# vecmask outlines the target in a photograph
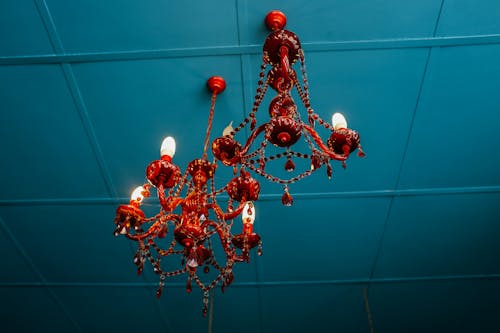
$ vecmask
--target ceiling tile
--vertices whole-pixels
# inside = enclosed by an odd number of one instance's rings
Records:
[[[285,2],[274,0],[265,2],[265,4],[253,1],[247,1],[248,20],[241,29],[247,29],[249,44],[259,44],[263,42],[263,36],[267,30],[263,22],[266,15],[270,10],[279,9],[287,15],[287,28],[300,35],[303,43],[317,42],[399,38],[432,36],[440,5],[439,1],[425,0],[416,2],[392,0],[386,1],[357,1],[344,0],[336,1],[320,0],[308,3],[304,7],[304,2],[299,0],[287,1]]]
[[[408,197],[395,198],[387,226],[381,251],[375,272],[375,277],[397,277],[500,273],[498,240],[500,236],[500,227],[498,223],[500,195],[498,192],[488,194],[467,194]]]
[[[65,50],[69,52],[119,51],[188,48],[232,45],[236,45],[238,41],[236,26],[236,12],[234,2],[220,2],[216,6],[211,2],[202,1],[190,2],[169,2],[158,0],[151,0],[138,2],[133,0],[108,1],[90,0],[72,2],[52,0],[47,0],[47,4],[53,18]]]
[[[500,3],[495,0],[484,0],[471,2],[467,0],[444,1],[443,8],[438,27],[437,35],[445,36],[460,35],[472,35],[495,34],[500,33],[500,23],[498,19],[498,14],[500,10]]]
[[[425,82],[412,130],[408,149],[401,174],[400,187],[406,188],[481,186],[500,185],[500,155],[495,153],[500,143],[497,127],[499,117],[498,108],[500,101],[497,84],[500,80],[500,45],[482,45],[484,46],[454,47],[433,49]]]
[[[2,274],[0,274],[0,283],[7,283],[20,282],[35,281],[40,280],[35,275],[26,262],[25,258],[21,255],[13,242],[5,230],[5,222],[0,218],[0,253],[2,253]]]
[[[152,160],[159,158],[159,148],[164,137],[170,135],[175,138],[177,147],[174,161],[183,171],[192,159],[201,158],[209,113],[210,95],[206,86],[207,79],[214,75],[222,75],[226,80],[228,88],[218,97],[214,118],[212,139],[219,135],[231,120],[241,119],[243,115],[241,96],[240,62],[238,57],[213,57],[190,58],[189,62],[182,59],[168,59],[145,61],[112,62],[81,64],[75,66],[75,73],[95,127],[97,136],[118,191],[121,196],[129,196],[130,191],[145,180],[145,169]],[[220,167],[215,178],[217,186],[223,186],[219,181],[224,172],[230,176],[233,169]],[[182,84],[175,84],[178,77]]]
[[[259,312],[261,311],[259,300],[260,295],[263,291],[253,287],[235,287],[231,286],[222,294],[218,291],[214,293],[213,308],[213,332],[231,332],[250,333],[259,332],[260,320],[261,320]]]
[[[54,290],[59,298],[63,301],[67,308],[84,332],[97,332],[160,331],[172,332],[167,327],[154,303],[156,300],[155,294],[148,294],[146,287],[73,287],[72,286],[55,288]]]
[[[2,111],[0,115],[0,149],[5,157],[0,165],[0,182],[5,190],[0,192],[0,199],[69,198],[91,196],[106,196],[106,191],[99,168],[65,82],[60,66],[52,65],[34,65],[30,66],[0,66],[0,100],[2,100]]]
[[[433,281],[372,285],[368,293],[373,319],[375,332],[406,332],[410,333],[433,332],[454,332],[458,333],[473,332],[492,333],[500,330],[498,319],[500,280],[468,280],[450,281],[444,280],[442,281]]]
[[[276,201],[263,201],[256,204],[257,213],[255,225],[263,240],[263,255],[257,259],[261,269],[261,281],[301,281],[367,278],[370,273],[382,231],[389,202],[389,198],[335,198],[329,199],[319,198],[314,200],[296,199],[292,207],[285,207]]]
[[[160,300],[158,301],[160,310],[164,315],[169,324],[169,332],[177,332],[194,333],[207,331],[208,317],[203,317],[202,314],[203,305],[202,298],[202,293],[200,289],[193,286],[193,290],[191,293],[187,293],[185,287],[177,288],[170,286],[166,283]],[[216,295],[217,301],[213,301],[215,305],[219,300],[219,295]]]
[[[312,176],[301,182],[291,186],[292,191],[309,193],[343,191],[392,189],[396,181],[397,172],[402,158],[427,54],[426,49],[410,50],[383,50],[336,52],[311,52],[306,54],[306,58],[312,105],[315,110],[325,121],[330,122],[333,113],[341,112],[346,116],[349,126],[360,132],[362,145],[367,155],[364,160],[353,154],[347,163],[347,169],[343,170],[339,162],[332,162],[334,176],[331,182],[327,181],[325,167],[321,168]],[[286,175],[283,166],[285,162],[281,158],[274,169],[271,162],[266,165],[266,170],[270,171],[279,170],[279,175],[286,179],[291,178],[300,172]],[[258,123],[268,120],[267,102],[263,103],[257,116]],[[263,183],[263,193],[278,193],[282,190],[280,186]],[[330,132],[319,126],[315,126],[326,142]],[[298,97],[293,97],[299,105],[299,111],[306,119],[306,111]],[[253,57],[252,67],[257,71],[261,60],[257,57]],[[275,92],[270,89],[267,95],[274,96]],[[296,64],[296,71],[301,71]],[[255,80],[258,75],[255,71]]]
[[[263,333],[284,332],[297,333],[306,331],[319,333],[328,332],[369,332],[368,321],[364,309],[362,291],[359,286],[328,285],[314,286],[299,286],[285,286],[267,287],[262,290],[263,306]]]
[[[0,299],[2,304],[0,314],[0,320],[2,324],[2,332],[9,333],[48,332],[77,332],[76,328],[70,320],[62,311],[59,305],[55,303],[54,299],[50,294],[48,290],[44,288],[0,288]]]
[[[52,54],[53,50],[42,22],[35,5],[35,1],[23,0],[18,0],[14,1],[0,1],[0,31],[7,32],[2,34],[2,38],[0,38],[0,56],[15,56],[39,54]]]
[[[143,282],[136,274],[136,268],[132,261],[133,257],[132,249],[125,238],[113,236],[114,226],[113,222],[115,207],[109,206],[63,206],[1,207],[0,212],[8,226],[47,281],[54,282]],[[134,252],[137,245],[133,244]]]

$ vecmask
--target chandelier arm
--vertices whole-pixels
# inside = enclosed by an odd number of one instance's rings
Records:
[[[266,130],[268,124],[266,123],[267,124],[263,124],[258,127],[252,132],[247,140],[245,145],[240,152],[241,157],[242,156],[246,155],[246,154],[251,146],[258,135],[265,130]]]
[[[343,154],[338,154],[330,150],[323,142],[318,134],[313,128],[309,126],[304,124],[303,127],[311,136],[314,141],[318,146],[321,150],[324,153],[331,159],[337,160],[339,161],[343,161],[347,160],[348,156],[349,155]]]
[[[236,209],[223,215],[224,216],[224,220],[231,220],[241,214],[245,206],[246,202],[246,196],[244,195],[240,204]]]
[[[154,234],[154,232],[158,231],[159,227],[161,226],[163,222],[161,220],[157,220],[154,224],[150,226],[146,232],[140,234],[132,235],[128,233],[124,235],[130,239],[135,241],[139,241],[144,239]],[[167,221],[172,220],[174,219],[179,221],[180,219],[179,215],[175,214],[170,214],[165,217]]]

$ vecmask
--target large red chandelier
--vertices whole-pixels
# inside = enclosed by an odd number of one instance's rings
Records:
[[[191,292],[194,284],[203,291],[203,315],[207,313],[210,291],[217,286],[221,286],[223,290],[234,281],[233,266],[239,262],[250,262],[250,249],[257,248],[258,255],[262,255],[262,244],[260,236],[252,230],[255,217],[254,202],[259,199],[260,183],[250,175],[250,171],[284,187],[282,202],[286,207],[294,203],[288,186],[308,176],[325,165],[328,178],[332,175],[331,160],[341,161],[343,166],[351,153],[358,148],[358,155],[363,156],[358,133],[348,128],[345,118],[339,112],[333,115],[331,125],[320,118],[311,106],[305,67],[305,56],[299,40],[294,33],[284,29],[286,18],[280,11],[272,11],[266,17],[265,23],[272,31],[266,39],[263,49],[263,58],[256,95],[251,112],[236,128],[229,126],[223,131],[223,136],[215,139],[210,146],[215,160],[209,161],[207,152],[209,144],[217,95],[224,91],[226,83],[222,77],[212,76],[207,83],[212,95],[202,157],[191,161],[183,173],[173,161],[176,146],[173,137],[166,137],[161,146],[160,159],[152,161],[146,168],[147,182],[133,191],[130,202],[117,208],[115,222],[115,236],[122,234],[138,243],[138,248],[133,260],[140,275],[148,261],[160,279],[156,295],[160,298],[167,278],[186,274],[186,291]],[[285,158],[284,169],[292,173],[297,169],[293,159],[302,159],[310,162],[305,170],[299,170],[292,178],[283,179],[266,169],[267,164]],[[257,126],[256,114],[270,86],[277,93],[269,104],[269,120]],[[218,161],[234,168],[234,177],[221,187],[217,187],[214,180]],[[144,198],[149,196],[154,189],[160,205],[160,212],[148,218],[141,209]],[[294,87],[307,113],[307,123],[302,120],[292,96]],[[234,136],[248,125],[251,133],[242,145]],[[233,221],[240,216],[242,220],[241,233],[233,234]],[[320,125],[329,134],[326,144],[314,126]],[[297,145],[308,150],[300,153],[291,149]],[[292,68],[295,63],[300,63],[300,75]],[[176,266],[170,269],[173,257],[177,257]]]

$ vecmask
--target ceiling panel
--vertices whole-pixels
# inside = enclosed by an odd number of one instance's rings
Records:
[[[54,288],[57,295],[64,303],[84,332],[107,332],[148,331],[174,332],[168,329],[168,324],[162,317],[155,304],[157,298],[153,295],[150,295],[145,287],[99,287],[95,288],[85,287],[74,287],[73,286]]]
[[[77,329],[53,298],[48,290],[44,288],[0,288],[0,299],[2,304],[0,314],[0,320],[2,324],[2,332],[9,333],[42,332],[77,332]]]
[[[18,0],[14,1],[0,1],[0,31],[7,32],[2,34],[2,38],[0,38],[0,57],[7,56],[14,56],[40,54],[52,54],[53,50],[42,22],[35,5],[35,1],[25,0]]]
[[[260,332],[261,306],[259,299],[262,291],[254,287],[241,287],[231,286],[225,289],[224,295],[217,290],[214,294],[213,305],[213,332],[222,332],[227,331],[232,332],[251,333]]]
[[[126,239],[113,236],[114,226],[113,221],[115,208],[111,206],[69,206],[0,207],[0,213],[6,223],[44,277],[50,282],[79,282],[83,281],[104,282],[143,282],[137,277],[135,266],[132,261],[133,254]]]
[[[371,285],[368,294],[373,315],[375,332],[406,332],[410,333],[433,332],[446,332],[463,333],[470,332],[489,333],[498,332],[500,328],[498,320],[498,311],[500,304],[498,297],[500,290],[500,280],[464,280],[454,281],[445,280],[443,281],[435,281]]]
[[[318,198],[314,200],[296,199],[292,207],[283,207],[279,201],[264,201],[256,203],[257,214],[255,224],[263,242],[263,256],[258,259],[261,270],[261,280],[266,281],[300,281],[348,279],[369,277],[382,231],[389,202],[389,198],[338,198],[332,199]]]
[[[500,22],[498,19],[498,14],[500,11],[500,3],[495,0],[481,0],[477,1],[457,0],[448,0],[444,2],[442,13],[437,31],[437,35],[445,36],[460,35],[472,35],[495,34],[500,33]]]
[[[212,138],[221,135],[222,130],[231,120],[243,118],[239,57],[205,57],[193,58],[188,62],[181,59],[171,59],[78,64],[74,69],[79,84],[99,141],[119,194],[127,197],[137,184],[144,182],[146,166],[153,160],[159,158],[159,149],[164,136],[171,135],[176,139],[177,147],[174,161],[183,171],[191,159],[201,157],[210,104],[210,94],[206,86],[207,79],[214,75],[221,75],[226,78],[227,88],[218,98],[215,112]],[[177,79],[182,79],[182,84],[174,84]]]
[[[497,92],[497,84],[500,80],[500,45],[482,45],[484,46],[454,47],[433,49],[428,71],[419,106],[413,126],[410,140],[400,179],[400,187],[405,188],[475,186],[500,185],[500,155],[495,153],[500,143],[497,128],[500,96]]]
[[[31,281],[35,281],[39,280],[34,274],[26,262],[26,260],[17,248],[15,244],[11,239],[5,229],[5,222],[0,218],[0,251],[3,255],[2,266],[2,274],[0,274],[0,283],[14,283]]]
[[[361,287],[357,286],[329,285],[314,285],[310,286],[294,285],[265,288],[263,292],[263,333],[282,332],[299,333],[305,330],[318,333],[335,332],[369,332],[368,321],[364,309],[362,291]]]
[[[500,214],[500,193],[491,193],[489,194],[467,194],[408,197],[395,198],[393,203],[390,217],[388,222],[380,255],[375,272],[375,277],[455,275],[472,274],[500,273],[498,239],[500,239],[500,227],[498,223]]]
[[[53,17],[54,23],[66,52],[126,51],[222,46],[238,44],[237,30],[235,29],[237,16],[234,1],[223,1],[216,4],[217,12],[213,10],[214,2],[199,1],[182,3],[158,0],[150,0],[138,2],[133,0],[108,1],[104,2],[97,0],[73,1],[47,0],[48,8]]]
[[[249,43],[254,44],[259,44],[263,42],[263,37],[267,32],[262,22],[265,16],[270,10],[279,9],[287,14],[288,23],[286,28],[300,34],[302,40],[309,43],[314,42],[337,41],[417,37],[425,37],[432,36],[440,5],[440,1],[433,0],[413,1],[408,0],[364,1],[339,0],[334,2],[326,0],[310,2],[305,6],[303,1],[297,0],[283,2],[283,1],[274,0],[265,2],[265,4],[253,1],[246,1],[246,9],[248,13],[248,24],[243,27],[248,35]]]
[[[0,142],[0,148],[4,156],[10,156],[0,162],[0,181],[5,189],[0,194],[0,199],[16,199],[93,197],[107,195],[99,169],[78,113],[75,108],[60,66],[54,65],[33,65],[31,66],[0,66],[0,99],[2,103],[2,112],[0,112],[0,130],[3,138]]]

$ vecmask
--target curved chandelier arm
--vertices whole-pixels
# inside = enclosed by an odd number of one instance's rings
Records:
[[[231,212],[225,213],[223,211],[218,204],[214,203],[208,205],[207,208],[212,209],[213,209],[218,218],[224,221],[231,220],[241,214],[245,206],[246,202],[246,197],[244,197],[237,208]]]
[[[329,158],[334,160],[343,161],[347,160],[348,156],[349,155],[342,154],[338,154],[330,150],[324,143],[321,139],[321,138],[318,134],[311,126],[307,125],[304,124],[303,127],[311,136],[315,142],[321,150],[323,152],[328,155]]]
[[[144,239],[152,235],[159,230],[159,229],[164,222],[167,222],[171,220],[175,220],[180,221],[180,217],[178,215],[174,214],[170,214],[166,216],[166,220],[164,221],[158,220],[152,225],[150,227],[146,232],[138,234],[132,235],[128,233],[124,235],[130,239],[135,241],[139,241]]]
[[[266,130],[268,124],[266,123],[265,123],[256,128],[250,135],[246,142],[245,146],[243,148],[240,152],[241,156],[247,155],[246,154],[256,138],[259,134],[265,130]]]
[[[159,202],[163,209],[167,212],[172,212],[177,206],[181,204],[184,200],[183,198],[177,197],[166,196],[164,192],[164,189],[162,185],[159,185],[157,189]]]

